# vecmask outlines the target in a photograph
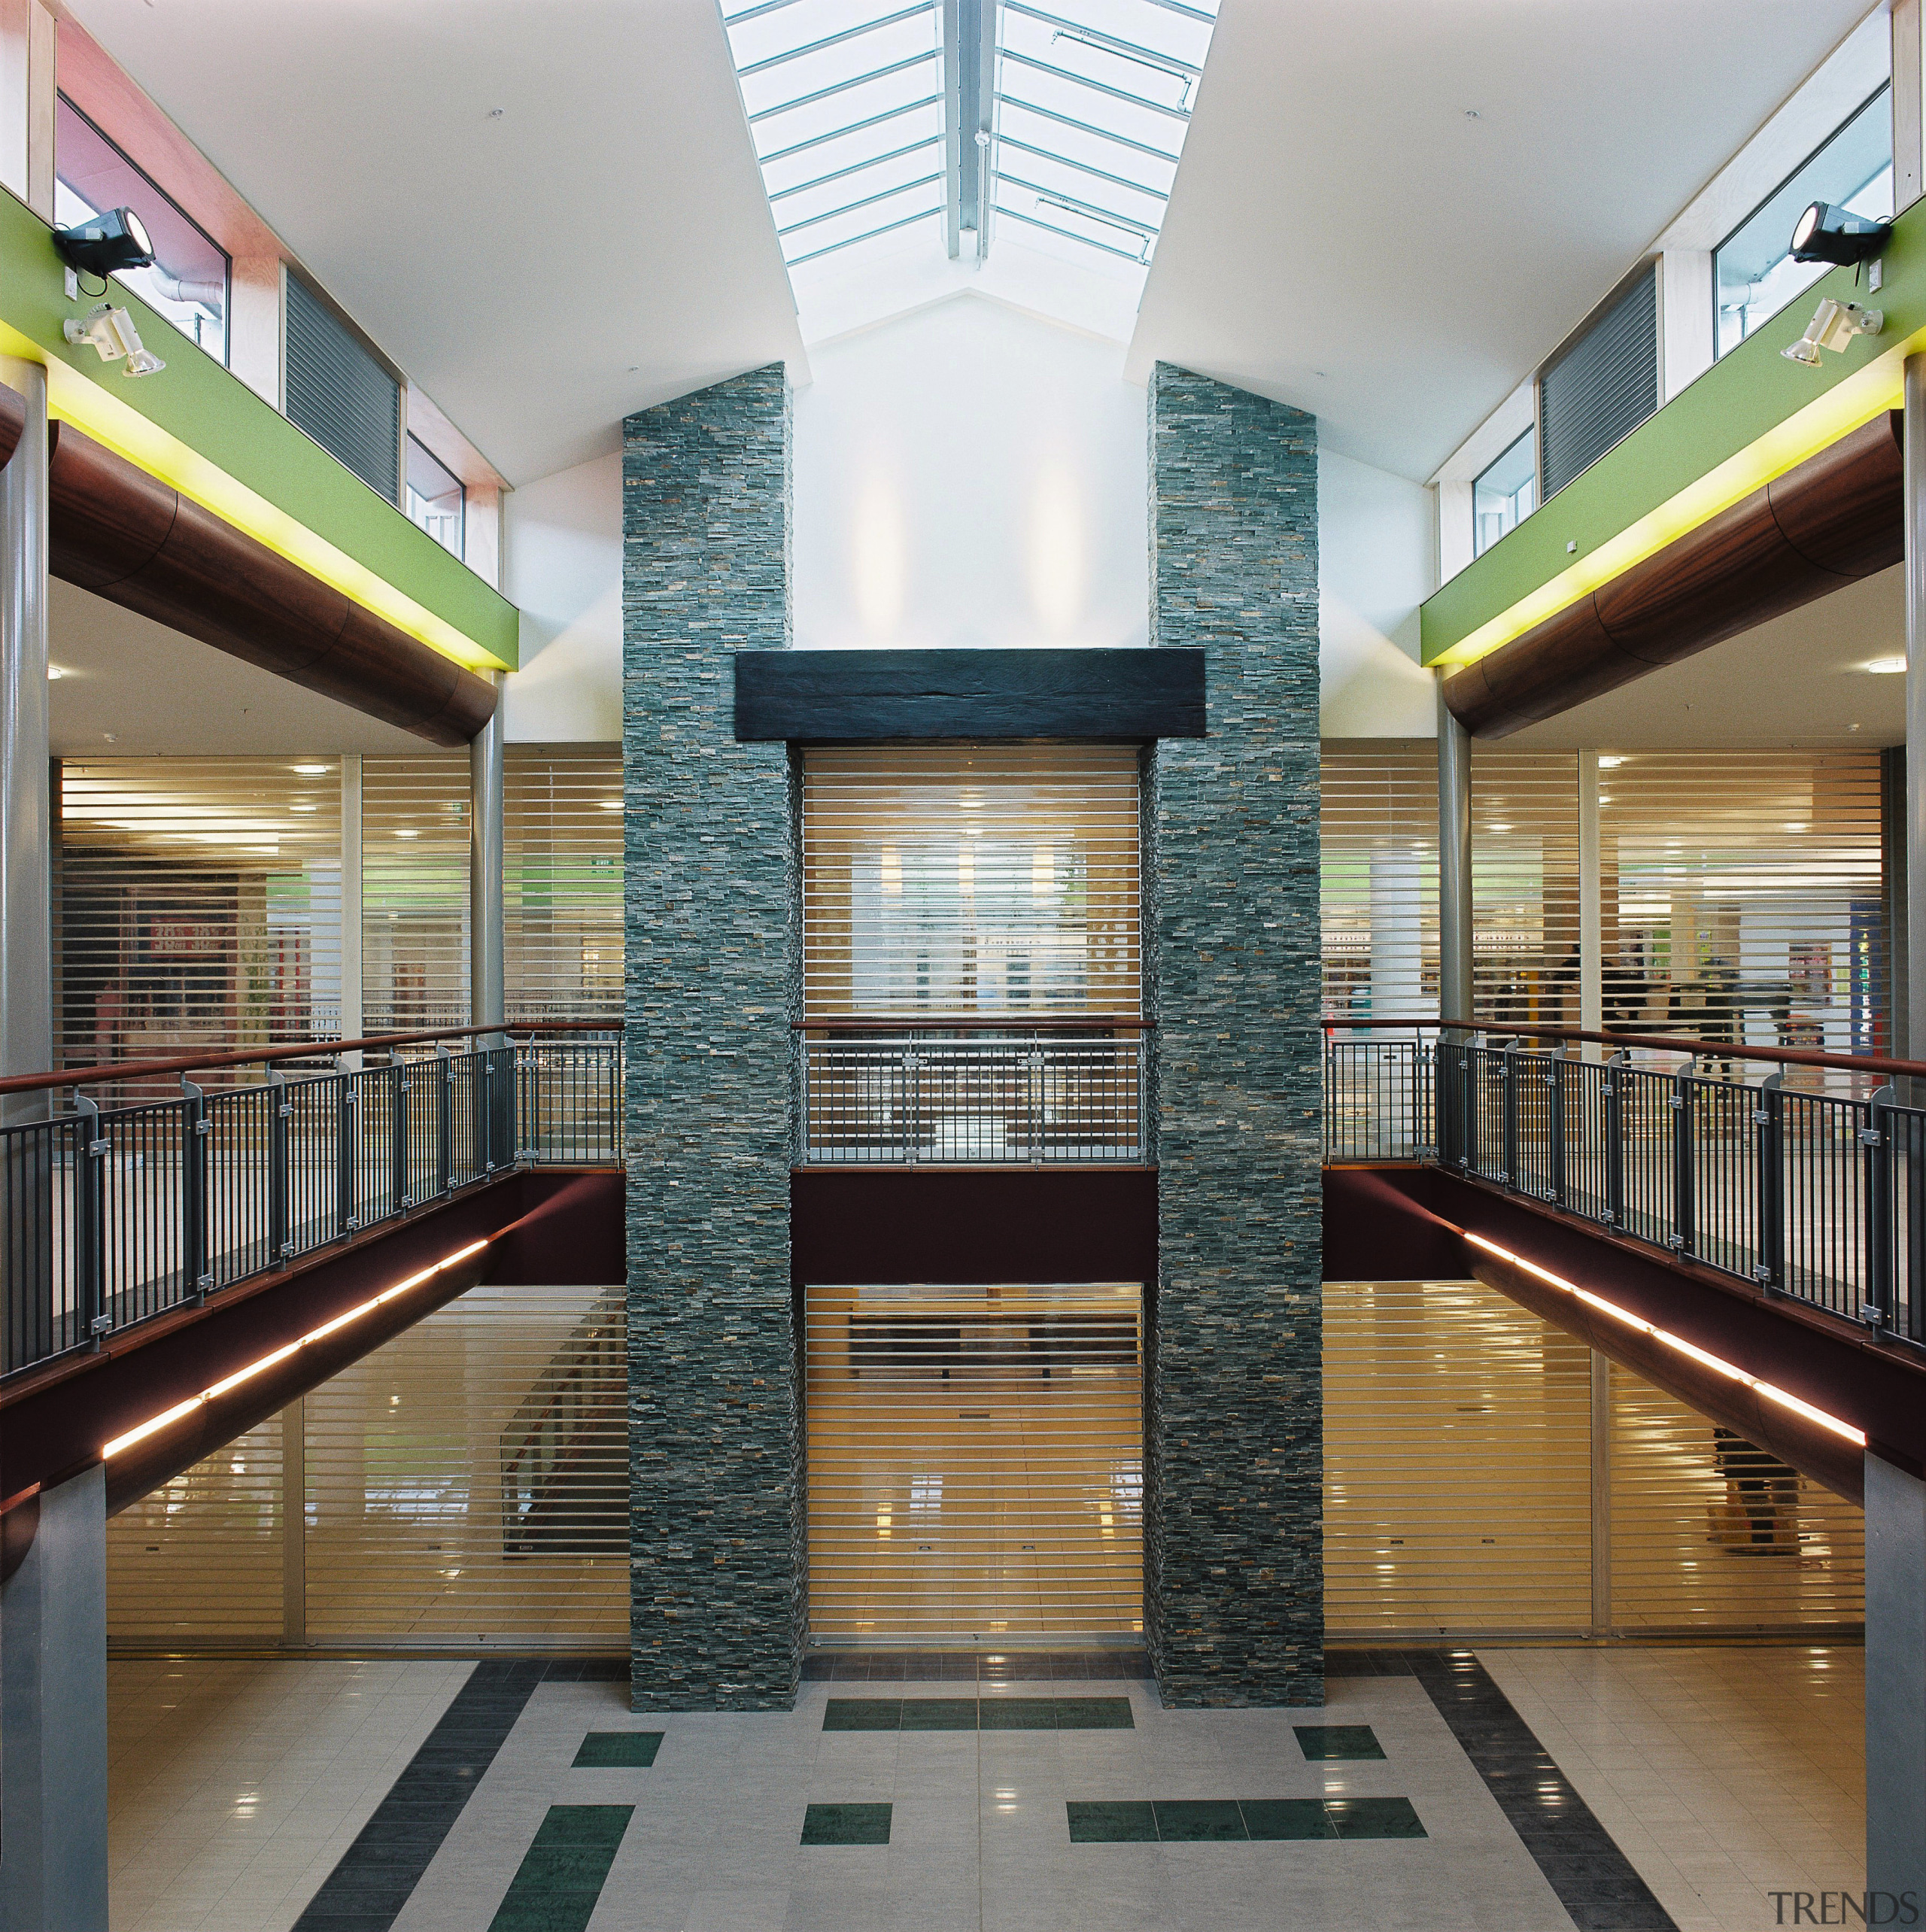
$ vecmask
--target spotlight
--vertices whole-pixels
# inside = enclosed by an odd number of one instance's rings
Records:
[[[113,271],[150,266],[155,254],[144,224],[131,208],[121,208],[97,215],[86,222],[55,231],[52,238],[56,251],[69,265],[81,272],[104,278]]]
[[[1785,358],[1811,367],[1820,365],[1821,349],[1842,351],[1857,334],[1878,335],[1883,328],[1883,311],[1865,309],[1827,297],[1821,299],[1812,319],[1802,337],[1781,352]]]
[[[93,308],[84,319],[68,318],[62,325],[65,339],[74,345],[92,344],[104,361],[124,360],[123,375],[131,377],[144,376],[165,369],[165,362],[144,348],[128,310],[102,302]]]
[[[1885,248],[1890,224],[1852,214],[1844,208],[1818,202],[1805,209],[1796,225],[1789,247],[1792,259],[1799,263],[1855,265],[1878,254]]]

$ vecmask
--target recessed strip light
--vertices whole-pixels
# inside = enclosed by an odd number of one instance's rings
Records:
[[[290,1343],[248,1365],[198,1394],[154,1417],[102,1446],[102,1460],[108,1460],[187,1417],[200,1407],[290,1357],[305,1346],[329,1335],[481,1251],[489,1244],[486,1238],[472,1244]]]
[[[1867,1441],[1864,1432],[1785,1391],[1648,1322],[1640,1317],[1530,1262],[1478,1235],[1466,1231],[1463,1238],[1507,1263],[1576,1298],[1618,1322],[1642,1333],[1716,1373],[1754,1390],[1759,1395],[1797,1414],[1863,1448]]]

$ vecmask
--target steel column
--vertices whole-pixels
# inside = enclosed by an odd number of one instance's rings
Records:
[[[1590,1489],[1590,1502],[1591,1558],[1591,1629],[1593,1635],[1609,1634],[1612,1626],[1610,1359],[1594,1349],[1590,1353],[1589,1425]]]
[[[1912,906],[1926,904],[1926,354],[1909,357],[1904,367],[1903,515],[1906,640],[1906,810],[1903,824],[1907,926]],[[1894,1039],[1896,1058],[1926,1059],[1926,946],[1903,947],[1906,964],[1905,1036]]]
[[[1469,734],[1442,701],[1441,681],[1438,711],[1440,983],[1440,1014],[1447,1019],[1473,1018],[1473,1000],[1471,749]]]
[[[1578,752],[1579,974],[1578,1025],[1581,1031],[1602,1031],[1603,935],[1599,801],[1599,755],[1595,748]],[[1585,1056],[1590,1057],[1598,1050],[1587,1047]]]
[[[470,743],[470,918],[471,1023],[478,1025],[500,1025],[505,1018],[503,722],[498,676],[497,707],[488,723]],[[476,1040],[477,1049],[501,1043],[492,1037]]]
[[[1926,1896],[1926,1483],[1869,1450],[1865,1458],[1867,1882],[1869,1891]]]
[[[0,1074],[17,1075],[43,1071],[53,1065],[50,886],[51,846],[48,685],[48,482],[47,386],[44,369],[36,363],[0,363],[0,376],[26,396],[27,419],[19,445],[0,474]],[[30,1095],[0,1105],[0,1119],[44,1118],[46,1096]]]
[[[365,1035],[363,931],[363,755],[348,753],[342,758],[340,807],[341,893],[341,1038],[353,1040]],[[361,1065],[359,1052],[342,1056],[343,1065],[352,1070]]]

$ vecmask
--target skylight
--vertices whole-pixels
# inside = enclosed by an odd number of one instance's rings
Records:
[[[1214,23],[1217,0],[764,0],[725,14],[745,103],[788,266],[920,248],[967,263],[984,262],[1000,239],[1129,275],[1140,284],[1159,232]]]

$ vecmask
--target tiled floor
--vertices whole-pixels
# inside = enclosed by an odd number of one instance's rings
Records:
[[[110,1666],[111,1922],[114,1932],[285,1932],[417,1751],[473,1667],[466,1663],[365,1663],[118,1660]]]
[[[1342,1654],[1320,1711],[1166,1712],[1141,1679],[966,1678],[954,1660],[919,1681],[888,1657],[807,1682],[793,1714],[630,1715],[622,1686],[563,1664],[120,1663],[114,1666],[116,1932],[1752,1932],[1773,1924],[1769,1889],[1852,1890],[1860,1875],[1861,1657],[1852,1649],[1710,1648]]]

